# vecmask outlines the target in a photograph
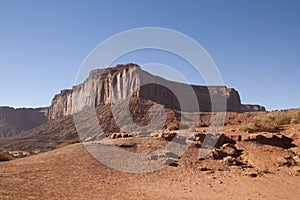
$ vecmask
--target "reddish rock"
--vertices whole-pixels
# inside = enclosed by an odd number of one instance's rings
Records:
[[[226,155],[231,156],[235,156],[237,153],[237,148],[232,144],[227,143],[227,144],[222,145],[221,149]]]
[[[47,122],[48,120],[47,116],[48,114],[48,108],[36,108],[38,109],[24,108],[16,109],[8,107],[0,107],[0,137],[5,137],[17,135],[23,131],[26,131],[43,124]]]
[[[242,136],[240,135],[227,135],[227,137],[236,142],[239,141],[243,140],[242,139]]]
[[[158,138],[159,138],[170,141],[177,135],[175,132],[161,132],[158,134]]]
[[[192,87],[195,93],[199,103],[199,110],[203,112],[207,112],[211,111],[211,101],[210,94],[213,94],[216,99],[226,98],[227,108],[225,111],[241,112],[254,111],[265,111],[264,107],[256,105],[245,105],[241,104],[240,96],[236,90],[223,86],[190,86],[185,84],[169,81],[157,76],[154,76],[144,71],[136,64],[128,64],[124,65],[118,65],[113,68],[95,70],[91,71],[89,77],[80,85],[74,86],[72,90],[64,90],[59,94],[55,96],[49,109],[49,119],[51,120],[74,113],[81,111],[85,106],[92,107],[105,104],[109,104],[115,100],[125,100],[132,92],[134,97],[151,100],[159,103],[169,108],[187,111],[196,111],[194,103],[188,103],[185,108],[179,106],[177,96],[171,91],[175,91],[179,94],[184,97],[190,96],[189,92],[189,88]],[[75,98],[79,102],[72,102]],[[140,86],[144,83],[149,83],[141,87]],[[186,97],[186,101],[190,101],[190,99]],[[221,92],[225,90],[225,94]],[[160,84],[154,84],[153,82],[158,83]]]
[[[295,147],[295,145],[293,143],[292,145],[293,139],[279,133],[258,133],[256,134],[252,134],[246,135],[242,137],[242,140],[247,141],[254,141],[258,143],[265,144],[273,146],[275,146],[283,148],[288,148]]]

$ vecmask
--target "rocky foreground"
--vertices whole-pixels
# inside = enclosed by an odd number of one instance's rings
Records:
[[[287,125],[280,134],[259,132],[255,134],[237,131],[235,126],[225,126],[224,131],[224,136],[220,137],[219,144],[203,159],[199,159],[199,145],[201,141],[201,135],[205,133],[205,129],[199,130],[195,136],[189,149],[177,160],[176,165],[167,166],[158,171],[136,174],[114,170],[100,163],[89,154],[82,144],[73,144],[48,152],[7,162],[0,163],[0,199],[7,199],[296,199],[300,196],[300,174],[299,161],[300,124]],[[132,152],[150,152],[168,143],[168,137],[161,134],[154,137],[145,139],[130,137],[110,139],[119,147]]]

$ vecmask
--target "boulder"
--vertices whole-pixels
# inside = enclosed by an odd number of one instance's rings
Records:
[[[198,141],[202,143],[205,141],[207,146],[221,146],[226,143],[234,143],[236,142],[227,136],[221,133],[214,134],[210,133],[204,134],[206,133],[196,133],[194,136],[194,141]]]
[[[224,157],[222,162],[224,163],[222,164],[229,166],[238,165],[239,163],[239,161],[235,158],[231,156],[226,156],[228,157]]]
[[[240,135],[228,135],[227,137],[231,140],[236,141],[234,142],[241,141],[242,140],[242,136]]]
[[[177,135],[175,132],[160,132],[157,137],[165,140],[170,141]]]
[[[223,145],[222,145],[221,149],[223,153],[229,156],[236,156],[237,154],[237,148],[232,144],[228,143]]]
[[[208,153],[206,157],[216,159],[223,159],[225,157],[229,157],[227,156],[233,157],[237,156],[238,152],[236,147],[233,144],[227,143],[223,145],[222,145],[220,149],[218,148],[214,148]]]
[[[300,148],[298,147],[295,147],[288,149],[293,152],[296,156],[300,156]]]
[[[251,134],[244,136],[243,136],[242,140],[247,141],[254,141],[258,143],[274,146],[275,146],[287,149],[295,146],[293,143],[292,145],[293,139],[279,133],[260,133],[258,134]]]
[[[121,133],[121,137],[124,138],[125,138],[129,137],[128,133]]]
[[[289,155],[291,156],[287,156],[283,158],[279,158],[278,161],[278,166],[289,166],[287,167],[294,166],[299,166],[300,164],[300,160],[299,156],[295,156]]]
[[[109,139],[113,139],[117,138],[117,133],[113,133],[109,135]]]
[[[212,150],[208,153],[206,157],[209,158],[217,159],[221,159],[227,155],[221,150],[216,148],[212,148],[214,149]]]

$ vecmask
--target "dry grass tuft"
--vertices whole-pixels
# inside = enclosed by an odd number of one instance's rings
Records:
[[[281,127],[281,126],[291,124],[296,124],[300,122],[300,109],[296,109],[298,110],[292,110],[278,111],[267,113],[260,113],[259,115],[255,116],[247,123],[242,124],[241,129],[242,131],[255,132],[276,132],[280,131]]]

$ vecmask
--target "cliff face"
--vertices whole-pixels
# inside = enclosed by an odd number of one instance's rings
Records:
[[[187,111],[195,111],[195,103],[189,97],[191,93],[190,86],[185,84],[169,81],[157,76],[154,76],[140,69],[139,65],[133,64],[128,64],[124,65],[117,65],[116,67],[112,68],[96,70],[91,71],[89,77],[80,85],[74,86],[72,90],[64,90],[59,94],[55,96],[49,108],[49,119],[51,120],[75,113],[81,110],[86,106],[95,106],[108,104],[131,97],[149,99],[164,105],[169,108]],[[240,96],[236,90],[222,86],[212,86],[208,87],[204,86],[191,86],[194,92],[198,101],[200,111],[207,112],[211,111],[211,100],[210,95],[214,96],[216,100],[226,97],[226,102],[227,106],[226,111],[238,112],[261,111],[265,111],[264,107],[257,105],[245,105],[241,104]],[[182,108],[180,106],[178,96],[183,97],[185,101],[189,101]]]
[[[55,96],[52,101],[51,105],[49,108],[48,118],[50,119],[54,119],[59,118],[63,116],[71,115],[72,113],[72,90],[62,90],[60,94],[55,95]]]
[[[76,86],[74,86],[72,90],[64,90],[59,94],[55,96],[49,108],[49,120],[57,119],[62,116],[69,115],[77,112],[81,110],[86,106],[92,106],[105,105],[119,99],[125,99],[129,94],[134,92],[134,89],[138,87],[139,81],[140,80],[138,74],[134,71],[139,70],[140,72],[139,66],[132,64],[126,65],[120,65],[114,68],[110,68],[109,70],[94,70],[90,72],[88,79],[81,84]],[[79,102],[72,102],[74,98]],[[76,106],[73,107],[74,103]]]
[[[4,137],[13,136],[18,134],[23,131],[29,130],[44,123],[48,121],[47,115],[48,113],[48,108],[30,109],[26,108],[16,109],[8,107],[0,107],[0,137]]]

